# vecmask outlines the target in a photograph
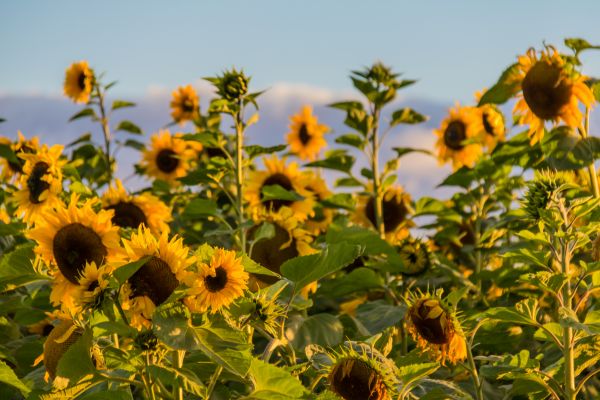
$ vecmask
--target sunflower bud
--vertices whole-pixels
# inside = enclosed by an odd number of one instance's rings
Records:
[[[151,351],[156,349],[158,345],[158,339],[155,335],[152,330],[146,330],[141,332],[135,337],[134,342],[137,347],[144,351]]]
[[[226,71],[216,84],[219,95],[229,101],[235,101],[241,99],[248,91],[249,78],[242,71],[238,72],[234,69]]]
[[[396,75],[392,73],[391,68],[387,66],[380,62],[375,62],[369,69],[367,74],[367,78],[373,81],[378,84],[389,86],[391,81],[395,79]]]
[[[562,177],[548,172],[542,173],[532,182],[528,183],[528,190],[523,201],[523,205],[526,212],[533,218],[537,220],[541,217],[540,210],[544,210],[548,208],[554,195],[560,191],[565,183]]]
[[[402,273],[407,276],[411,276],[418,275],[426,271],[430,267],[431,263],[430,255],[426,244],[419,239],[409,238],[397,247],[398,249],[398,253],[402,259],[403,263],[403,268]]]

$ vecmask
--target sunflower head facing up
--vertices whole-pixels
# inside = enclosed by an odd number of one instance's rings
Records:
[[[544,123],[549,121],[556,125],[562,120],[565,124],[573,128],[581,127],[583,117],[578,105],[579,101],[586,107],[591,107],[594,102],[594,95],[585,82],[586,77],[580,74],[568,66],[555,48],[548,46],[537,54],[534,49],[529,49],[526,54],[518,58],[517,70],[512,77],[512,81],[516,83],[520,92],[513,112],[518,119],[518,124],[529,124],[529,134],[531,146],[544,137]]]
[[[426,294],[413,298],[407,316],[407,323],[408,329],[416,343],[418,347],[432,355],[436,359],[444,364],[447,359],[453,364],[466,358],[466,342],[455,312],[452,311],[450,306],[444,303],[442,299],[436,295]]]
[[[9,160],[5,158],[0,158],[0,163],[2,170],[0,174],[0,178],[4,181],[10,181],[22,174],[25,160],[20,157],[21,154],[35,154],[40,148],[39,140],[37,136],[27,139],[19,130],[18,135],[18,140],[14,142],[7,138],[0,138],[0,144],[2,144],[10,147],[13,152],[16,156],[16,160]]]
[[[150,321],[155,308],[166,301],[185,278],[189,266],[194,262],[194,258],[189,256],[189,248],[185,247],[181,238],[173,237],[170,241],[166,231],[157,239],[147,227],[141,226],[137,231],[133,232],[129,240],[123,240],[123,244],[126,254],[126,263],[135,262],[147,257],[147,260],[127,281],[123,286],[121,292],[121,298],[123,309],[129,312],[131,325],[139,329],[152,326]]]
[[[88,263],[94,263],[98,266],[108,262],[117,261],[121,256],[118,228],[111,223],[113,212],[102,210],[96,213],[93,208],[95,201],[89,200],[78,206],[78,195],[72,195],[69,207],[62,206],[44,212],[44,218],[39,220],[32,229],[27,232],[28,237],[37,242],[36,251],[55,274],[63,278],[68,283],[77,287]]]
[[[449,110],[449,115],[442,123],[441,128],[434,131],[438,137],[436,145],[438,149],[438,158],[441,164],[451,160],[455,170],[463,166],[472,167],[478,159],[482,153],[482,149],[480,135],[484,130],[483,123],[483,119],[479,110],[473,107],[463,107],[457,106]]]
[[[312,106],[305,105],[299,113],[290,117],[289,131],[287,135],[287,141],[290,147],[291,152],[295,154],[303,160],[315,160],[322,148],[326,147],[327,143],[323,136],[330,128],[323,124],[319,124],[317,117],[312,115]]]
[[[304,221],[308,217],[314,215],[314,201],[313,194],[306,189],[307,183],[306,177],[300,172],[297,164],[293,162],[286,165],[285,159],[279,159],[275,154],[272,158],[264,158],[265,170],[252,171],[249,177],[245,194],[246,199],[249,203],[252,213],[278,212],[286,207],[293,210],[297,219]],[[285,190],[299,196],[298,199],[280,199],[266,198],[263,189],[276,184]]]
[[[20,156],[26,162],[23,166],[23,172],[19,180],[20,188],[14,195],[15,200],[17,204],[17,215],[23,215],[24,220],[29,223],[35,223],[40,219],[44,218],[44,212],[60,205],[61,201],[58,195],[62,192],[62,168],[66,161],[60,159],[62,152],[63,146],[55,145],[49,148],[45,145],[35,153],[21,153]]]
[[[197,272],[188,276],[189,296],[185,298],[184,303],[194,312],[204,312],[208,310],[213,314],[223,308],[227,308],[233,301],[242,296],[244,292],[248,287],[248,282],[249,276],[242,265],[241,258],[237,257],[235,252],[226,250],[217,247],[206,259],[198,261]]]
[[[162,130],[151,137],[151,148],[144,151],[141,165],[145,170],[146,174],[157,179],[160,179],[174,186],[178,184],[177,178],[185,177],[190,167],[190,160],[194,159],[195,155],[192,149],[187,145],[186,141],[176,135],[172,135],[168,130]]]
[[[82,61],[71,64],[68,69],[67,67],[64,84],[64,94],[76,103],[88,103],[95,83],[94,71],[88,65],[87,61]]]
[[[117,179],[112,187],[112,184],[102,197],[102,207],[107,210],[113,210],[114,214],[112,222],[122,228],[127,228],[136,229],[142,225],[147,226],[155,234],[159,234],[164,231],[169,232],[170,229],[168,224],[172,219],[171,209],[157,197],[149,193],[145,192],[139,195],[129,195],[123,186],[121,181]]]
[[[332,195],[332,193],[327,186],[326,182],[318,175],[312,171],[307,171],[302,174],[307,178],[306,190],[313,193],[314,197],[318,202],[315,203],[314,211],[314,215],[305,222],[305,226],[308,231],[314,234],[318,234],[320,232],[325,232],[333,220],[335,212],[332,208],[328,208],[319,203],[321,201],[325,200]]]
[[[403,267],[402,274],[406,276],[414,276],[419,275],[427,271],[431,265],[431,258],[429,250],[426,243],[419,239],[408,237],[398,246],[397,245],[398,253],[403,262]]]
[[[171,108],[171,115],[174,121],[182,124],[187,121],[193,121],[199,116],[199,97],[195,90],[191,85],[178,87],[172,94],[172,100],[170,104]]]

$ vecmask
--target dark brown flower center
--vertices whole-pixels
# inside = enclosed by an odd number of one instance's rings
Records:
[[[561,110],[564,106],[568,105],[571,97],[572,87],[567,81],[562,78],[562,68],[544,61],[539,61],[530,69],[523,80],[522,87],[524,99],[531,110],[536,116],[544,120],[555,119],[561,114]]]
[[[143,265],[129,280],[132,290],[132,297],[142,296],[146,296],[151,299],[153,303],[157,306],[166,301],[179,285],[179,282],[168,264],[160,258],[153,256],[150,260]]]
[[[217,157],[221,157],[225,158],[226,156],[224,152],[218,147],[205,147],[204,150],[209,158]]]
[[[375,370],[364,361],[359,359],[344,359],[337,363],[330,374],[329,379],[331,389],[345,400],[382,400],[388,398],[385,383],[376,370]]]
[[[309,133],[306,124],[303,123],[300,127],[299,130],[299,138],[302,144],[305,146],[308,144],[312,137]]]
[[[86,89],[86,76],[85,72],[82,71],[79,75],[78,78],[78,85],[80,89],[82,91]]]
[[[117,225],[124,228],[136,228],[143,224],[147,224],[147,219],[143,211],[136,205],[131,202],[119,202],[119,203],[106,207],[107,210],[114,210],[114,215],[112,219],[112,222]]]
[[[432,310],[437,306],[433,305],[427,305],[427,300],[421,300],[414,305],[409,314],[412,322],[418,332],[424,339],[433,344],[441,345],[449,343],[452,338],[453,332],[450,328],[449,322],[447,318],[446,311],[444,311],[439,315],[434,318],[427,318],[431,310]]]
[[[447,147],[456,151],[461,150],[465,147],[462,142],[466,139],[466,126],[462,121],[454,120],[449,123],[444,133],[444,142]]]
[[[107,254],[107,250],[102,241],[101,237],[92,229],[79,223],[72,223],[59,229],[53,240],[53,254],[60,271],[71,283],[78,285],[80,277],[85,268],[85,264],[93,262],[98,266],[102,264]]]
[[[254,243],[250,257],[256,262],[268,269],[279,274],[281,265],[288,260],[298,256],[299,254],[296,248],[296,244],[294,239],[290,242],[288,246],[282,249],[281,247],[290,241],[290,235],[287,230],[276,224],[272,224],[275,228],[275,235],[271,238],[262,239]],[[278,280],[274,277],[261,275],[260,279],[265,282],[271,284]],[[257,229],[263,224],[259,224],[252,227],[248,230],[248,237],[252,238]]]
[[[44,162],[37,162],[34,166],[32,171],[27,180],[27,186],[29,193],[29,199],[32,204],[39,204],[42,202],[39,198],[42,193],[50,187],[50,184],[42,179],[47,172],[49,168],[48,164]]]
[[[165,173],[170,173],[174,171],[178,166],[180,162],[179,158],[177,157],[177,153],[170,149],[163,149],[157,154],[156,159],[156,164],[159,170]]]
[[[262,184],[261,189],[260,198],[263,199],[262,188],[266,186],[277,185],[288,191],[293,191],[293,186],[291,180],[285,175],[281,173],[276,173],[269,176]],[[264,200],[263,202],[268,209],[272,209],[274,211],[278,211],[281,207],[290,205],[293,203],[291,200],[271,199],[269,200]]]
[[[496,136],[494,130],[493,126],[489,120],[490,116],[488,111],[484,111],[483,114],[482,121],[484,128],[485,132],[491,136]]]
[[[194,102],[191,98],[186,98],[188,97],[184,98],[181,104],[181,108],[183,112],[188,113],[192,113],[195,111],[195,107]]]
[[[404,269],[403,274],[408,276],[420,274],[421,273],[428,269],[430,263],[429,258],[427,251],[423,246],[410,244],[406,244],[400,249],[399,254],[403,257],[404,261]]]
[[[204,280],[206,287],[210,292],[215,293],[221,291],[226,285],[228,281],[228,277],[227,272],[223,267],[219,266],[219,267],[215,269],[215,277],[209,275],[204,278]]]
[[[401,223],[405,221],[408,213],[408,209],[402,200],[395,196],[388,200],[383,199],[382,204],[383,223],[385,232],[393,232]],[[372,196],[368,201],[365,208],[365,213],[370,222],[375,226],[376,225],[375,208],[375,201]]]

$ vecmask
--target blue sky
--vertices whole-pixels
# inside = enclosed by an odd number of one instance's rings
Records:
[[[493,83],[501,71],[530,46],[540,46],[543,41],[560,44],[564,36],[580,36],[600,42],[600,29],[597,22],[600,15],[600,2],[591,0],[574,2],[521,0],[487,1],[273,1],[112,1],[92,2],[70,1],[21,1],[0,2],[0,94],[61,94],[64,68],[73,60],[86,59],[99,71],[107,71],[109,78],[119,80],[118,93],[130,96],[144,95],[150,86],[174,87],[220,71],[232,65],[242,67],[253,76],[253,88],[262,89],[280,82],[300,83],[336,90],[349,89],[348,71],[379,59],[392,65],[407,77],[419,79],[419,84],[407,90],[406,95],[444,101],[470,101],[474,91]],[[588,72],[600,72],[600,53],[584,56]]]

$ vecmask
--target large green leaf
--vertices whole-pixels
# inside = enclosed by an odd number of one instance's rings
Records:
[[[189,313],[185,307],[178,303],[167,303],[156,309],[152,317],[153,325],[153,330],[157,337],[165,344],[173,349],[182,350],[190,350],[196,348],[197,342],[194,329],[189,322]]]
[[[71,384],[79,382],[82,378],[93,375],[96,371],[91,357],[92,339],[93,341],[92,332],[90,329],[86,329],[78,340],[70,346],[60,359],[57,368],[56,375],[62,377],[69,379]]]
[[[253,391],[242,399],[249,400],[281,400],[304,399],[309,398],[309,394],[297,378],[284,369],[257,359],[253,358],[251,362],[249,373],[253,386]]]
[[[26,386],[16,375],[12,369],[4,362],[0,360],[0,382],[4,383],[13,387],[19,390],[23,396],[27,396],[31,390],[31,389]]]
[[[309,344],[314,344],[329,347],[339,344],[343,339],[343,326],[337,317],[330,314],[322,313],[309,316],[307,318],[297,315],[289,319],[286,325],[286,334],[287,338],[297,349],[302,350]]]
[[[396,324],[401,321],[406,313],[406,306],[395,306],[388,304],[383,301],[375,301],[362,304],[357,308],[355,319],[368,331],[369,336],[375,335],[387,328]]]

